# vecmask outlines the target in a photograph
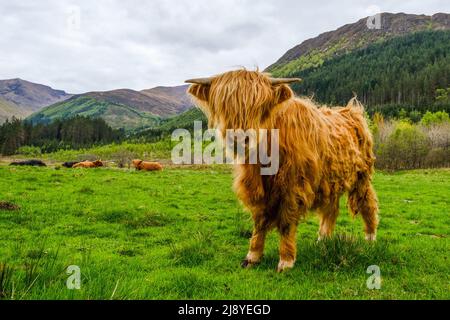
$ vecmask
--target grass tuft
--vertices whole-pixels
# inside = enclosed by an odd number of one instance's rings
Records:
[[[142,253],[138,250],[134,249],[120,249],[119,251],[118,249],[118,254],[122,256],[131,257],[133,257],[137,255],[139,255]]]
[[[238,210],[235,215],[234,218],[234,225],[235,231],[234,233],[239,237],[248,239],[252,236],[252,232],[250,220],[250,216],[249,214],[242,211],[243,210]]]
[[[91,188],[86,186],[78,190],[78,193],[89,194],[93,194],[94,192],[95,191]]]
[[[361,238],[353,235],[345,234],[338,234],[333,237],[324,239],[320,241],[311,241],[304,243],[300,242],[298,255],[301,263],[314,270],[337,271],[341,270],[363,268],[373,264],[380,264],[385,262],[389,262],[392,257],[388,243],[384,241],[380,241],[373,243],[369,243]]]
[[[149,227],[160,227],[165,226],[173,220],[171,218],[164,214],[156,212],[147,212],[144,216],[138,217],[131,217],[122,222],[128,227],[134,229]]]
[[[173,262],[177,265],[181,266],[192,267],[200,265],[212,259],[216,251],[214,244],[212,240],[212,233],[205,231],[198,231],[192,238],[192,240],[186,243],[181,245],[177,244],[175,245],[171,245],[169,255]]]
[[[13,268],[9,266],[5,263],[0,263],[0,299],[6,298],[11,296],[11,289],[12,291],[11,284],[11,280],[13,272]]]

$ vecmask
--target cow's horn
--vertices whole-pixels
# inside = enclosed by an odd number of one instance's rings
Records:
[[[270,78],[271,83],[272,85],[285,84],[296,82],[299,82],[303,80],[299,78]]]
[[[204,85],[210,85],[213,79],[212,77],[208,78],[199,78],[186,80],[185,83],[199,84]]]

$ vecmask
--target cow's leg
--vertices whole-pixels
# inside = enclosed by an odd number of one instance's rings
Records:
[[[278,264],[277,271],[280,272],[292,268],[295,264],[297,249],[296,239],[298,223],[301,211],[295,203],[294,201],[290,202],[283,201],[280,207],[279,216],[278,230],[281,236],[279,254],[280,252],[280,259]]]
[[[263,254],[265,239],[267,233],[271,227],[271,225],[267,218],[267,205],[264,200],[264,189],[259,167],[247,164],[243,164],[236,168],[236,176],[234,184],[234,188],[241,201],[250,209],[254,223],[254,227],[248,253],[246,257],[242,262],[242,267],[248,267],[259,262]]]
[[[269,230],[269,226],[267,220],[263,217],[258,217],[255,221],[253,232],[250,241],[250,247],[245,259],[242,262],[242,267],[249,267],[255,264],[259,263],[263,255],[264,248],[266,235]]]
[[[320,218],[320,223],[318,241],[323,239],[331,236],[334,230],[337,218],[339,214],[339,197],[332,196],[328,204],[319,208],[318,211]]]
[[[277,271],[280,272],[291,268],[295,265],[297,247],[296,245],[297,223],[292,223],[285,226],[280,230],[281,237],[280,246],[280,259],[278,264]]]
[[[371,183],[369,179],[358,181],[357,185],[353,191],[349,195],[349,207],[353,214],[361,213],[365,226],[365,236],[366,240],[371,241],[376,240],[376,235],[378,223],[379,222],[378,215],[378,206],[376,194]]]

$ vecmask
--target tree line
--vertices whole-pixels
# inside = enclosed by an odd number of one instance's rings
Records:
[[[44,153],[52,152],[61,149],[77,149],[91,147],[97,145],[105,144],[122,141],[125,136],[124,131],[112,129],[102,118],[90,118],[77,116],[72,118],[63,120],[56,120],[47,124],[33,124],[27,121],[13,118],[0,125],[0,153],[3,155],[11,155],[16,153],[22,146],[29,146],[39,148],[40,151]]]

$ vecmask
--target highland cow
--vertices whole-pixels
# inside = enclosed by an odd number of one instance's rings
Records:
[[[64,162],[62,165],[62,166],[67,168],[71,168],[76,164],[80,162],[72,161],[68,161],[70,162]]]
[[[38,160],[32,159],[34,160],[16,161],[9,164],[12,166],[38,166],[45,167],[46,165],[45,163],[40,160]]]
[[[161,164],[157,162],[147,162],[142,160],[136,159],[132,161],[133,166],[137,169],[135,170],[154,171],[158,171],[163,170],[163,168]]]
[[[77,163],[72,166],[72,168],[93,168],[100,167],[104,166],[103,162],[101,160],[97,160],[93,162],[91,161],[85,161]]]
[[[254,227],[247,256],[242,263],[242,267],[248,267],[259,262],[263,255],[266,234],[272,229],[277,229],[281,236],[278,268],[279,272],[293,267],[296,259],[296,235],[299,221],[306,216],[308,211],[316,211],[320,217],[319,239],[331,236],[339,213],[339,199],[344,193],[348,193],[348,208],[353,215],[361,214],[365,225],[366,240],[375,240],[378,222],[378,208],[376,195],[371,182],[374,169],[373,141],[363,113],[363,107],[355,98],[351,99],[347,106],[338,108],[318,107],[310,100],[295,97],[292,90],[287,84],[301,79],[275,79],[256,71],[239,70],[229,72],[210,78],[193,79],[185,81],[192,84],[188,91],[208,118],[209,126],[217,129],[225,136],[225,129],[279,129],[279,171],[274,175],[266,176],[260,174],[261,164],[236,164],[234,187],[238,197],[251,213],[254,221]]]

